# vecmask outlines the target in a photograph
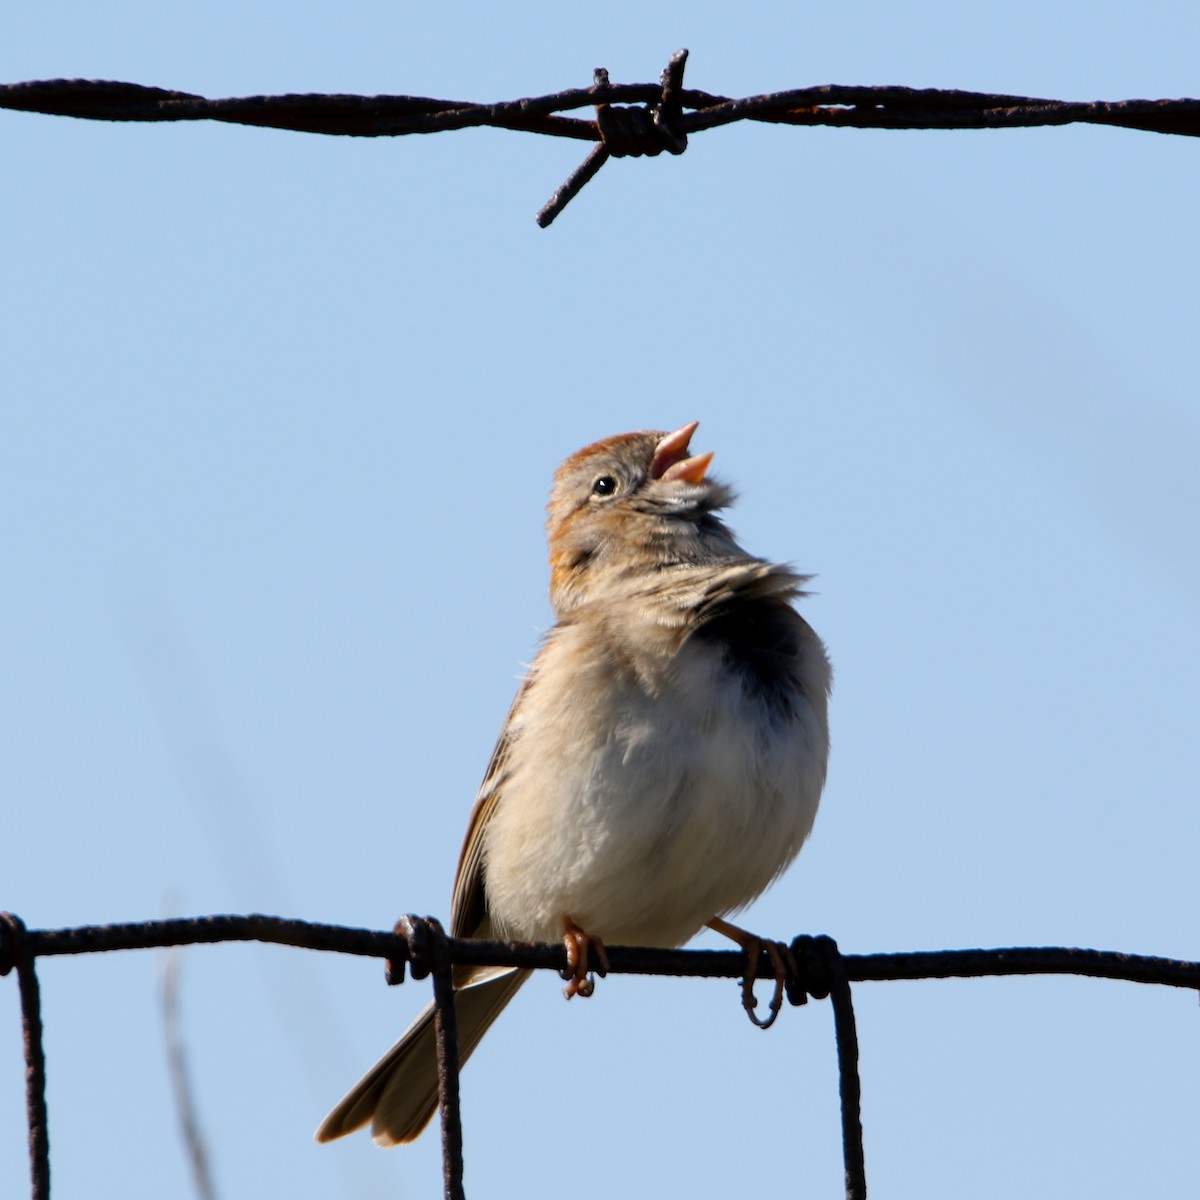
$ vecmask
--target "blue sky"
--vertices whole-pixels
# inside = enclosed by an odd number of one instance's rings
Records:
[[[494,131],[356,141],[214,125],[114,125],[0,112],[6,179],[0,237],[0,448],[3,796],[0,903],[37,927],[249,910],[382,928],[406,911],[447,914],[452,873],[473,795],[522,669],[549,620],[541,520],[552,469],[597,436],[702,421],[694,443],[742,496],[730,520],[749,549],[819,575],[803,611],[826,639],[836,668],[832,773],[813,837],[795,867],[743,919],[765,935],[828,932],[848,951],[1062,943],[1197,959],[1200,880],[1198,345],[1194,327],[1200,144],[1100,127],[938,134],[734,126],[695,136],[684,157],[610,163],[549,232],[532,217],[587,150],[583,144]],[[390,92],[496,101],[587,84],[599,64],[620,82],[655,80],[671,51],[688,46],[690,85],[731,96],[826,82],[958,87],[1080,99],[1199,95],[1200,10],[1190,4],[663,5],[434,7],[245,3],[180,8],[117,1],[100,9],[44,2],[7,18],[0,79],[114,78],[219,96],[292,91]],[[826,1004],[789,1011],[764,1035],[741,1016],[735,984],[612,979],[568,1006],[549,976],[526,988],[463,1075],[469,1196],[722,1195],[774,1177],[787,1193],[838,1195],[841,1178],[831,1017]],[[868,1180],[888,1197],[1174,1194],[1192,1180],[1198,1021],[1194,995],[1093,980],[1007,980],[858,986]],[[426,1000],[422,984],[387,990],[378,964],[261,946],[190,949],[182,960],[183,1018],[220,1195],[430,1196],[440,1187],[436,1136],[385,1154],[362,1136],[316,1148],[315,1124]],[[42,963],[55,1197],[188,1195],[161,1043],[155,954],[127,953]],[[0,1002],[0,1192],[26,1188],[16,988]]]

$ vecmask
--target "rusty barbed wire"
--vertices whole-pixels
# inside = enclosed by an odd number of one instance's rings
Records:
[[[384,137],[490,127],[600,143],[538,214],[538,224],[547,227],[612,154],[647,155],[684,152],[687,135],[742,120],[788,125],[892,129],[952,130],[1018,128],[1086,123],[1183,136],[1200,137],[1200,100],[1188,98],[1080,102],[964,90],[878,86],[819,85],[735,99],[681,86],[687,50],[673,55],[658,84],[612,84],[603,68],[595,69],[593,86],[492,104],[399,95],[294,94],[211,99],[192,93],[114,81],[48,80],[0,85],[0,109],[99,120],[145,122],[209,120],[325,135]],[[595,121],[559,115],[589,105],[598,109]],[[613,109],[614,104],[633,105],[633,109]]]
[[[454,965],[507,966],[569,972],[564,946],[450,938],[434,918],[403,917],[390,933],[254,914],[216,916],[29,931],[18,917],[0,912],[0,977],[16,969],[19,979],[25,1047],[31,1174],[34,1200],[49,1200],[49,1163],[44,1061],[35,959],[41,957],[242,941],[261,942],[385,959],[388,983],[401,983],[408,968],[416,980],[432,976],[437,1015],[440,1113],[442,1124],[444,1194],[447,1200],[463,1200],[463,1138],[458,1099],[458,1054],[451,969]],[[1063,947],[952,950],[885,954],[842,954],[831,937],[800,935],[789,946],[797,972],[787,980],[787,997],[794,1006],[828,997],[833,1007],[838,1063],[847,1200],[866,1200],[857,1036],[850,984],[873,981],[1049,974],[1068,974],[1190,989],[1200,993],[1200,962]],[[775,970],[767,953],[760,953],[752,968],[741,951],[677,950],[609,946],[609,973],[721,978],[774,978]]]

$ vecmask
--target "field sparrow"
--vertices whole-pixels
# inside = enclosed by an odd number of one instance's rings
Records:
[[[826,773],[829,663],[821,640],[791,606],[807,578],[745,553],[716,513],[732,501],[730,489],[706,476],[712,454],[689,455],[694,422],[672,433],[638,432],[601,440],[570,457],[557,471],[548,508],[552,603],[557,618],[519,689],[476,800],[459,863],[452,904],[452,936],[546,942],[565,937],[575,974],[567,995],[590,993],[589,956],[604,964],[603,943],[668,947],[684,944],[707,923],[758,953],[756,940],[720,919],[753,901],[793,860],[812,827]],[[386,1146],[415,1139],[437,1109],[437,1087],[432,1005],[324,1120],[315,1137],[330,1141],[371,1121],[375,1141]],[[463,1062],[530,972],[498,968],[459,968],[455,981],[460,1053]]]

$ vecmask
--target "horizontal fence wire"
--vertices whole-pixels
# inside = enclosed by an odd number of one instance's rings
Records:
[[[548,969],[570,977],[565,946],[451,938],[434,918],[404,917],[388,932],[260,915],[227,915],[28,931],[18,917],[0,913],[0,976],[17,971],[25,1048],[32,1200],[50,1200],[50,1176],[44,1054],[35,961],[38,957],[247,941],[386,959],[388,983],[400,983],[409,970],[415,980],[433,976],[435,1004],[445,1200],[463,1200],[463,1138],[458,1099],[458,1057],[452,967],[460,965]],[[857,1036],[850,984],[863,982],[1024,975],[1069,975],[1124,980],[1200,991],[1200,963],[1099,950],[1052,947],[948,950],[910,953],[842,954],[832,938],[801,935],[790,943],[787,995],[792,1004],[829,997],[834,1011],[847,1199],[866,1200]],[[608,946],[608,973],[704,978],[775,978],[776,969],[765,950],[750,965],[743,951],[679,950]]]
[[[147,122],[208,120],[327,135],[385,137],[489,127],[600,143],[537,216],[546,227],[610,156],[680,154],[686,148],[688,135],[743,120],[783,125],[882,129],[965,130],[1039,127],[1083,123],[1194,137],[1200,136],[1200,100],[1187,98],[1076,102],[999,93],[892,86],[811,86],[737,99],[681,86],[687,50],[674,54],[658,83],[612,84],[603,68],[596,69],[592,86],[494,104],[401,95],[295,94],[214,99],[191,93],[114,81],[50,80],[0,85],[0,108],[97,120]],[[596,108],[595,120],[560,115],[586,106]]]

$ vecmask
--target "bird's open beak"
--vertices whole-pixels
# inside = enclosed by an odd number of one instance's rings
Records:
[[[663,437],[656,447],[650,470],[651,478],[667,481],[680,480],[694,484],[702,482],[713,457],[713,452],[688,457],[690,439],[700,422],[694,421]]]

